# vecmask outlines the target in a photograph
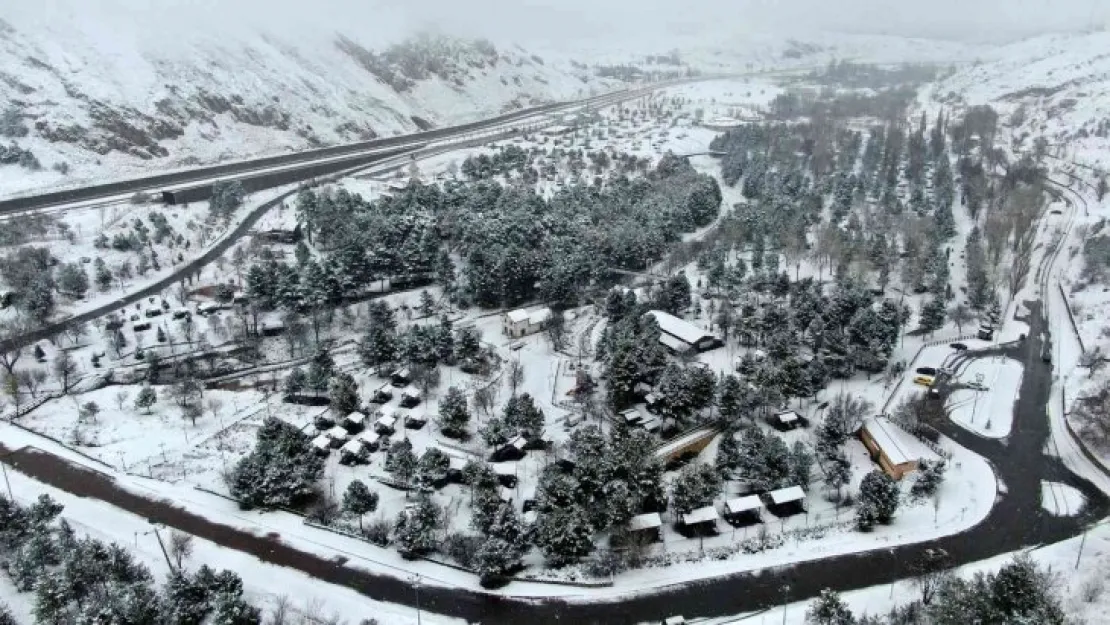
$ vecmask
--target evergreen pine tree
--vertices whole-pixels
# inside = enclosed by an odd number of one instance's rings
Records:
[[[359,399],[356,382],[350,374],[340,373],[329,381],[329,391],[330,407],[338,416],[343,417],[356,411],[359,406]]]
[[[721,439],[717,451],[715,465],[717,470],[723,479],[729,479],[733,470],[739,466],[741,450],[736,436],[736,432],[732,430],[726,430],[721,435]]]
[[[445,435],[455,438],[463,436],[470,420],[470,415],[467,404],[467,399],[463,391],[456,387],[452,386],[448,390],[440,402],[438,424]]]
[[[859,506],[869,508],[877,522],[883,524],[888,524],[892,522],[900,502],[900,493],[897,482],[880,470],[876,469],[866,475],[860,485]]]
[[[398,515],[394,528],[394,535],[398,551],[405,559],[414,559],[435,549],[436,543],[435,530],[439,527],[442,517],[442,510],[425,494],[420,494],[414,505],[405,509]]]
[[[806,613],[806,623],[813,625],[853,625],[857,622],[849,607],[837,593],[828,589],[824,589],[818,598],[814,599]]]
[[[919,329],[929,335],[943,327],[946,317],[946,307],[942,296],[934,296],[928,300],[922,305],[919,322]]]
[[[592,537],[592,530],[587,520],[587,516],[579,504],[572,503],[565,507],[541,511],[537,518],[535,532],[535,541],[548,564],[554,567],[561,567],[588,555],[594,548]]]
[[[359,529],[362,530],[363,519],[364,515],[377,509],[379,498],[378,494],[372,491],[360,480],[355,479],[351,482],[345,492],[343,498],[343,506],[346,511],[359,517]]]

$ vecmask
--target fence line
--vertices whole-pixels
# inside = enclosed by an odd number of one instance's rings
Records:
[[[1081,334],[1078,329],[1076,320],[1069,302],[1068,298],[1061,282],[1057,281],[1057,285],[1063,301],[1066,312],[1080,348],[1081,354],[1086,352]]]

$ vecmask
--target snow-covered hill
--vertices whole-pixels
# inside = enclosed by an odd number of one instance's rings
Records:
[[[516,47],[499,49],[483,41],[466,41],[428,36],[375,50],[351,38],[333,34],[283,38],[244,31],[175,33],[164,38],[142,33],[137,36],[113,33],[107,25],[75,20],[22,26],[0,20],[0,144],[0,160],[13,163],[0,166],[0,196],[41,187],[138,174],[147,170],[172,168],[389,135],[480,118],[547,101],[577,97],[617,87],[617,81],[600,79],[585,65],[551,62]],[[35,159],[43,170],[32,172]]]
[[[791,38],[765,34],[718,38],[697,34],[625,45],[599,37],[597,50],[576,46],[535,50],[508,43],[426,36],[409,39],[347,36],[326,28],[269,31],[244,25],[244,20],[187,20],[175,13],[114,9],[72,2],[63,10],[32,9],[22,5],[0,9],[0,198],[50,187],[72,186],[197,165],[385,136],[482,118],[516,108],[620,88],[630,63],[642,71],[675,72],[691,67],[708,72],[730,72],[788,66],[815,68],[834,58],[884,62],[952,60],[969,56],[966,45],[886,37],[806,34]],[[343,24],[342,15],[328,21]]]
[[[1110,146],[1110,32],[1079,35],[1056,35],[1039,37],[983,51],[981,62],[964,68],[922,92],[920,104],[927,109],[945,108],[956,110],[979,104],[988,104],[998,111],[1002,122],[1020,150],[1032,149],[1035,138],[1044,137],[1052,152],[1065,145],[1068,157],[1095,167],[1106,164]]]

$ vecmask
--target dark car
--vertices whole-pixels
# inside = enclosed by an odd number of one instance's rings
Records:
[[[959,342],[955,342],[950,344],[950,348],[957,351],[965,351],[969,348],[966,344]]]
[[[935,376],[937,375],[937,369],[933,367],[920,367],[915,370],[918,375]]]

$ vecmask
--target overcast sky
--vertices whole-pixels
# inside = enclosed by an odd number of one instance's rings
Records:
[[[1110,0],[133,0],[0,0],[0,15],[17,24],[23,19],[54,20],[61,16],[83,16],[90,12],[150,28],[150,24],[160,24],[161,35],[172,35],[173,29],[165,30],[167,24],[177,28],[250,25],[269,30],[312,29],[326,31],[341,31],[365,40],[394,39],[418,29],[435,28],[448,32],[530,44],[569,43],[602,39],[662,43],[669,34],[720,36],[727,33],[768,32],[780,35],[828,30],[973,40],[998,40],[1050,31],[1073,30],[1110,23]]]

